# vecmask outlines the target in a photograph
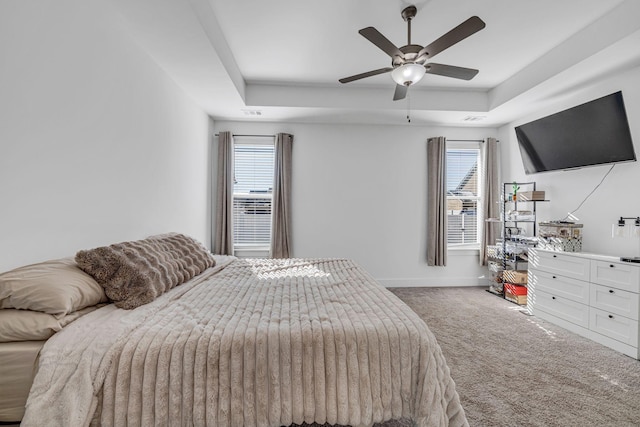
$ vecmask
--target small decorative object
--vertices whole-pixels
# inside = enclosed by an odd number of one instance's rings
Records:
[[[545,191],[523,191],[518,193],[518,200],[521,201],[544,201],[545,199]]]
[[[513,194],[512,199],[513,201],[517,201],[517,192],[520,188],[515,181],[514,181],[512,185]]]
[[[510,210],[506,212],[506,221],[535,221],[535,215],[532,211],[528,210]]]
[[[539,226],[538,247],[547,250],[569,252],[582,252],[582,231],[583,225],[565,221],[552,221],[550,222],[540,222]]]

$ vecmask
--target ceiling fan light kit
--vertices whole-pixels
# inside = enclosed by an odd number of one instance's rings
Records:
[[[419,64],[411,63],[407,63],[394,69],[391,73],[391,77],[397,84],[402,85],[409,86],[416,83],[420,81],[425,74],[426,70],[424,66]]]
[[[416,6],[409,6],[402,10],[401,16],[407,23],[408,41],[406,45],[399,48],[373,27],[362,28],[359,33],[391,57],[392,61],[392,66],[371,71],[340,79],[339,83],[346,83],[384,73],[391,72],[391,77],[397,84],[393,100],[405,99],[408,87],[420,81],[426,73],[467,80],[472,79],[479,71],[474,69],[434,63],[427,63],[427,60],[485,27],[485,23],[477,16],[471,17],[425,47],[411,43],[411,22],[417,12]]]

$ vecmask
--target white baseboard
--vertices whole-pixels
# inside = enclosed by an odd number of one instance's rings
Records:
[[[433,277],[431,278],[414,278],[392,279],[377,279],[377,281],[385,287],[391,288],[396,287],[464,287],[483,286],[487,284],[487,279],[483,277],[447,277],[443,278]]]

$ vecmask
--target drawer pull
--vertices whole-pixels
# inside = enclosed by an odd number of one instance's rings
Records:
[[[613,268],[616,266],[612,264],[611,265],[610,263],[610,267]]]
[[[551,277],[554,279],[558,278],[554,275],[554,276]]]
[[[612,319],[615,317],[612,315],[608,315],[609,318]]]
[[[611,289],[610,288],[609,293],[613,294],[614,292],[615,291]]]
[[[553,255],[553,258],[556,258],[557,256],[558,255]]]
[[[552,299],[554,300],[557,298],[554,296],[552,296]]]

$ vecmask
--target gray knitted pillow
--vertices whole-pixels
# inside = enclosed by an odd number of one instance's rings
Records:
[[[93,277],[103,287],[108,298],[112,300],[118,308],[132,309],[152,301],[165,292],[176,286],[189,280],[215,264],[213,257],[205,247],[193,238],[180,234],[172,233],[149,237],[142,240],[119,243],[93,249],[79,251],[75,258],[78,267]]]

